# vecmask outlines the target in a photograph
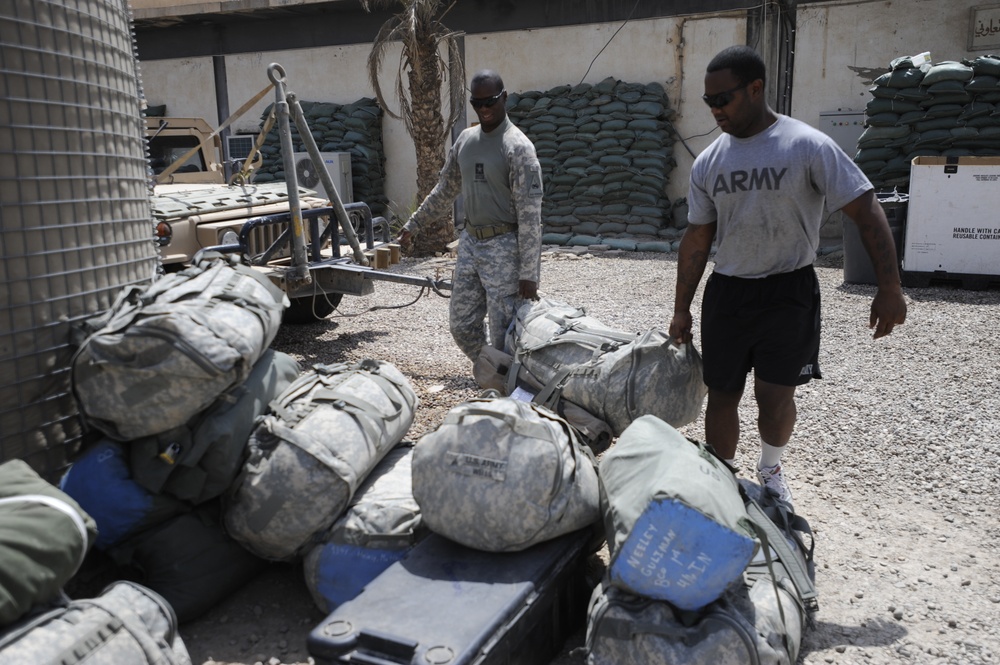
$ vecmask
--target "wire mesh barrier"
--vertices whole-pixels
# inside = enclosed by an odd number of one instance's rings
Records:
[[[0,231],[0,383],[0,462],[19,457],[50,478],[67,464],[83,435],[70,389],[71,325],[107,309],[123,286],[151,281],[159,264],[153,243],[143,122],[140,113],[141,86],[132,36],[130,11],[125,0],[6,0],[0,6]]]

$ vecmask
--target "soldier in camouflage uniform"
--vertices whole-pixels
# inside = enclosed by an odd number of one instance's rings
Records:
[[[466,218],[460,237],[450,305],[450,330],[461,351],[474,362],[487,341],[483,324],[488,315],[489,340],[495,348],[502,349],[506,330],[512,321],[517,307],[525,299],[536,300],[540,273],[542,174],[533,144],[507,117],[505,106],[507,96],[501,77],[496,73],[485,69],[474,76],[470,85],[472,105],[481,123],[463,131],[450,150],[437,184],[404,226],[399,241],[406,248],[425,220],[446,214],[459,194],[463,195]]]

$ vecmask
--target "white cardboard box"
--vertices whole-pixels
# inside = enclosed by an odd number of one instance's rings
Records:
[[[943,272],[960,275],[1000,275],[1000,157],[917,157],[912,160],[903,256],[903,269],[908,272]]]

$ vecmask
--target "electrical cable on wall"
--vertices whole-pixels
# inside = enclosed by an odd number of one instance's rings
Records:
[[[640,0],[636,0],[636,1],[625,20],[613,34],[602,48],[598,52],[591,61],[585,73],[579,83],[583,83],[597,59],[603,52],[622,29],[628,24],[639,4]]]

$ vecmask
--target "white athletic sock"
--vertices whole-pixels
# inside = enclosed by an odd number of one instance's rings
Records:
[[[724,459],[724,461],[728,464],[733,467],[735,467],[735,457],[734,457],[730,459]]]
[[[786,446],[776,447],[771,445],[761,440],[761,456],[758,464],[758,468],[769,468],[780,464],[782,455]]]

